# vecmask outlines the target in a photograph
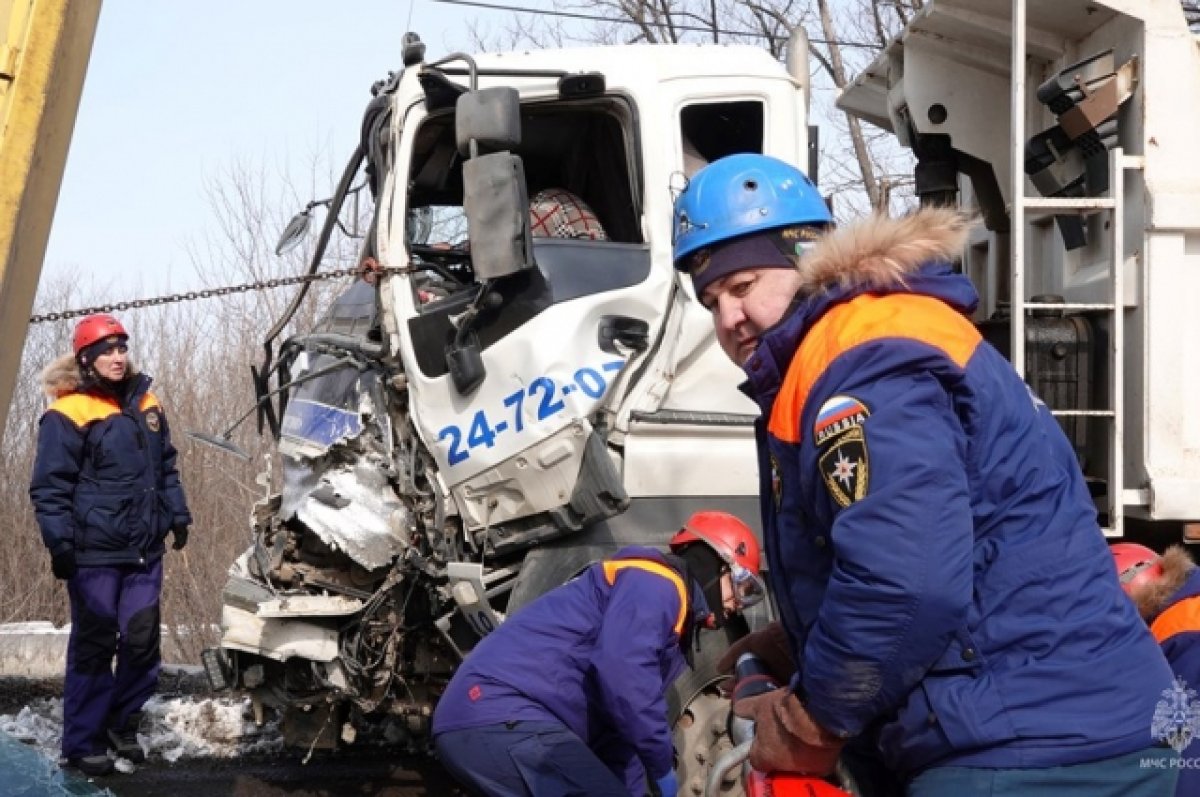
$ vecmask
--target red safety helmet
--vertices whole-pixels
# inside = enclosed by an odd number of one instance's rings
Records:
[[[120,322],[113,316],[106,314],[93,314],[81,319],[76,326],[73,338],[73,347],[75,355],[78,356],[81,350],[99,341],[111,336],[120,336],[128,338],[128,333]]]
[[[757,604],[765,597],[766,591],[760,575],[760,547],[752,530],[736,516],[722,511],[706,510],[694,513],[670,541],[670,549],[677,554],[687,545],[699,542],[706,544],[729,566],[733,582],[735,595],[742,609]]]
[[[1142,545],[1133,543],[1118,543],[1110,546],[1122,587],[1127,594],[1131,594],[1134,588],[1156,582],[1163,576],[1163,571],[1158,553]]]

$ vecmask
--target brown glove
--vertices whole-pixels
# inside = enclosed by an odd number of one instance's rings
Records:
[[[734,715],[755,720],[755,735],[749,758],[752,767],[762,773],[789,772],[824,776],[833,772],[839,755],[846,742],[818,725],[808,713],[794,693],[782,687],[764,694],[737,701],[733,704]]]
[[[764,663],[773,679],[780,685],[787,684],[796,670],[786,632],[778,620],[763,628],[746,635],[729,647],[717,664],[718,672],[732,674],[738,659],[743,653],[749,652],[754,654]]]

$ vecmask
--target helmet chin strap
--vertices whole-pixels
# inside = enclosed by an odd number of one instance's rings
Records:
[[[709,616],[704,622],[704,627],[712,629],[720,628],[723,624],[723,596],[721,586],[721,579],[726,566],[719,556],[708,544],[697,542],[687,546],[679,555],[688,563],[690,575],[699,587],[710,612]]]

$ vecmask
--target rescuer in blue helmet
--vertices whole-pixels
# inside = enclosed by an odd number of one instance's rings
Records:
[[[690,274],[698,297],[709,284],[753,262],[758,266],[795,270],[796,258],[834,224],[829,208],[809,179],[796,168],[774,158],[749,153],[725,157],[704,168],[690,182],[677,201],[674,211],[673,257],[677,268]]]
[[[971,323],[979,296],[955,264],[968,239],[969,219],[949,208],[925,208],[898,220],[880,215],[836,230],[818,191],[797,168],[767,155],[747,154],[721,158],[695,174],[677,198],[674,215],[674,266],[690,276],[698,298],[711,312],[718,342],[748,378],[742,389],[758,402],[761,498],[771,591],[778,599],[781,621],[736,643],[720,663],[727,671],[746,649],[774,659],[785,688],[735,702],[734,713],[757,721],[750,763],[760,771],[829,772],[848,741],[869,739],[912,797],[992,793],[1143,795],[1171,793],[1176,775],[1155,725],[1156,706],[1172,682],[1170,669],[1118,584],[1074,450],[1049,410]],[[778,656],[781,638],[791,657]]]

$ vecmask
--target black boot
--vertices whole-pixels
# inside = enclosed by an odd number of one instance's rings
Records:
[[[119,757],[124,758],[133,763],[137,764],[145,762],[145,754],[137,738],[137,733],[143,713],[138,712],[129,716],[123,726],[108,729],[107,734],[111,747]]]
[[[115,765],[105,752],[99,754],[69,758],[68,764],[89,777],[109,775],[114,771]]]

